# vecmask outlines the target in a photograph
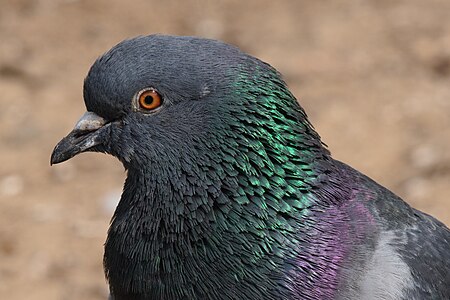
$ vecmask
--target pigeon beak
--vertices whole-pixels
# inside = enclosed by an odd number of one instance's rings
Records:
[[[93,147],[102,143],[104,130],[109,127],[110,123],[107,123],[105,119],[92,112],[86,112],[79,120],[72,131],[56,145],[52,153],[50,163],[51,165],[63,162],[71,158],[80,153],[87,151]]]

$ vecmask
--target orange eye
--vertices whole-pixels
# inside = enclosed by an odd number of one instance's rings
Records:
[[[142,109],[149,110],[153,110],[161,106],[162,102],[162,98],[161,97],[157,91],[152,89],[151,89],[144,91],[140,94],[138,99],[139,105]]]

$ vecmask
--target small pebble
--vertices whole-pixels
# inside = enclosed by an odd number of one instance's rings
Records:
[[[0,196],[7,197],[14,196],[18,195],[23,192],[24,188],[24,181],[22,177],[20,175],[14,174],[15,175],[10,175],[3,177],[0,181]]]
[[[427,168],[431,167],[437,163],[439,156],[435,148],[430,145],[424,145],[415,149],[411,154],[411,159],[414,166],[418,168]]]

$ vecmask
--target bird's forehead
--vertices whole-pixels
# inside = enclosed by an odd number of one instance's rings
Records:
[[[85,81],[84,95],[87,108],[92,110],[106,117],[115,118],[118,114],[125,113],[129,106],[130,100],[139,90],[151,86],[159,89],[164,93],[171,93],[173,97],[186,98],[204,95],[205,88],[211,90],[210,82],[218,82],[226,76],[228,70],[239,63],[239,58],[245,55],[236,48],[218,41],[189,37],[160,36],[156,35],[135,38],[121,42],[98,59],[91,68]]]
[[[146,36],[123,41],[104,54],[101,58],[97,60],[94,66],[106,73],[112,73],[116,75],[150,76],[155,73],[160,76],[165,74],[178,75],[182,77],[190,74],[224,70],[217,67],[231,64],[237,60],[244,54],[236,48],[227,44],[218,41],[198,38],[189,37],[157,36]]]

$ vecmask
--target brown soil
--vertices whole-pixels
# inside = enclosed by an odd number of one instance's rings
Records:
[[[118,161],[111,157],[97,154],[84,154],[64,164],[49,168],[49,157],[54,144],[68,132],[84,110],[82,95],[83,78],[94,59],[122,39],[137,35],[157,32],[184,35],[198,35],[225,40],[268,62],[281,71],[335,157],[348,163],[394,191],[412,205],[433,215],[450,225],[449,181],[450,176],[450,0],[295,1],[236,1],[193,1],[29,0],[0,0],[0,158],[0,294],[2,299],[106,299],[107,291],[102,269],[102,249],[113,208],[126,175]]]

